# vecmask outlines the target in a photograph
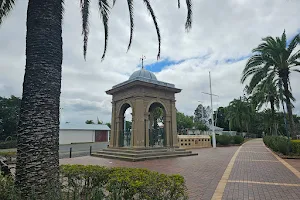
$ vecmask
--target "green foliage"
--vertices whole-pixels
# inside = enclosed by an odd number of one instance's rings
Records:
[[[179,175],[169,175],[161,174],[144,169],[128,168],[108,168],[100,166],[66,165],[61,165],[61,174],[63,182],[63,190],[65,195],[69,197],[76,198],[84,196],[87,199],[95,199],[96,195],[106,199],[158,199],[177,199],[187,199],[187,196],[185,182],[183,177]]]
[[[206,125],[201,122],[195,122],[194,125],[195,129],[203,131],[208,131],[209,129]]]
[[[193,126],[193,117],[182,114],[184,113],[178,112],[177,113],[177,128],[178,132],[182,133],[183,134],[184,134],[184,130],[188,128],[192,128]]]
[[[96,123],[92,120],[87,120],[86,119],[85,124],[94,124]]]
[[[3,176],[0,170],[0,199],[3,200],[7,200],[16,199],[16,191],[14,187],[14,181],[12,177],[8,176]]]
[[[216,140],[217,144],[224,145],[229,145],[231,143],[232,139],[232,137],[227,135],[218,135],[217,137],[216,135]]]
[[[110,129],[111,127],[111,123],[107,122],[109,123],[104,124],[107,125]]]
[[[9,97],[11,98],[0,97],[0,141],[4,141],[9,139],[15,139],[16,137],[17,129],[17,125],[19,117],[20,105],[20,98],[13,96]]]
[[[236,144],[242,144],[244,142],[244,138],[241,136],[236,136],[238,135],[234,136],[233,137],[233,143]]]
[[[16,152],[12,151],[6,151],[8,152],[3,151],[5,152],[1,151],[0,152],[0,156],[7,157],[15,157],[16,156]]]
[[[216,135],[216,140],[217,144],[224,146],[226,146],[232,144],[242,144],[244,142],[244,138],[242,136],[238,136],[222,135]]]
[[[291,152],[296,155],[299,155],[300,157],[300,140],[292,140],[291,143]]]
[[[287,137],[279,136],[265,136],[263,139],[264,142],[266,146],[267,146],[271,149],[276,152],[279,152],[285,155],[287,155],[289,154],[288,149],[288,139]]]
[[[16,148],[17,144],[16,140],[11,140],[4,142],[0,142],[0,149],[5,149]]]

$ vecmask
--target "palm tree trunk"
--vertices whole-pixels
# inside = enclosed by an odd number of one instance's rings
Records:
[[[288,84],[288,72],[287,75],[282,78],[284,90],[283,92],[285,96],[286,105],[287,109],[289,125],[289,131],[291,136],[294,136],[294,124],[292,111],[292,107],[290,99],[290,94]]]
[[[20,119],[18,127],[17,146],[16,185],[20,191],[22,199],[29,199],[33,192],[37,199],[44,199],[50,192],[54,195],[59,195],[59,134],[59,113],[61,82],[62,48],[62,0],[29,0],[27,14],[26,57],[26,63],[20,114]]]
[[[274,98],[272,97],[270,97],[270,101],[272,116],[272,124],[271,131],[271,135],[275,135],[273,134],[277,135],[276,131],[274,130],[276,129],[275,126],[275,113]]]

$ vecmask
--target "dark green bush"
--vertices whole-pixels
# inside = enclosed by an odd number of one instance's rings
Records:
[[[299,155],[300,157],[300,140],[292,140],[291,143],[291,152],[296,155]]]
[[[18,143],[14,140],[9,140],[11,141],[1,142],[0,143],[0,149],[3,149],[16,148],[17,144]]]
[[[242,144],[244,140],[245,139],[241,136],[233,136],[233,143],[236,144]]]
[[[232,136],[224,135],[218,135],[217,137],[216,135],[216,140],[217,144],[224,145],[228,145],[232,143]]]
[[[288,149],[288,138],[283,136],[265,136],[263,139],[264,142],[266,146],[267,146],[271,149],[276,152],[279,152],[285,155],[288,155],[290,153]],[[293,151],[293,145],[291,145],[291,150]],[[295,147],[294,147],[295,150],[297,148]]]
[[[105,198],[110,199],[161,199],[169,199],[173,200],[182,199],[187,199],[187,196],[185,182],[183,177],[179,175],[169,175],[161,174],[144,169],[128,168],[108,168],[100,166],[67,165],[61,165],[62,189],[65,197],[71,198],[86,197],[83,199],[96,199],[96,197],[101,199]]]

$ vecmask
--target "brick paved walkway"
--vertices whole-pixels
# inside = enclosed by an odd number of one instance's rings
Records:
[[[186,181],[187,186],[190,199],[200,200],[201,199],[205,199],[209,200],[213,195],[218,184],[227,166],[233,155],[239,147],[221,147],[223,148],[212,149],[214,148],[196,149],[192,152],[196,152],[200,155],[197,156],[183,157],[168,159],[153,160],[137,162],[130,162],[94,157],[84,156],[86,157],[69,158],[60,160],[60,164],[87,164],[109,166],[113,167],[118,166],[130,167],[145,168],[163,173],[171,174],[175,174],[177,173],[183,175]]]
[[[187,187],[190,199],[201,200],[210,200],[216,192],[216,187],[223,184],[223,193],[215,199],[232,200],[256,199],[269,200],[274,199],[300,200],[300,179],[289,169],[278,160],[264,145],[261,139],[257,139],[246,142],[237,152],[239,147],[220,147],[216,149],[211,148],[192,150],[200,155],[196,156],[136,162],[129,162],[88,156],[73,158],[61,159],[59,164],[85,164],[100,165],[112,167],[118,166],[144,168],[163,173],[172,174],[179,173],[185,177]],[[232,168],[225,181],[222,178],[226,169],[231,165]],[[293,164],[298,165],[299,160]],[[236,158],[234,155],[236,153]]]
[[[300,179],[289,169],[281,162],[266,148],[261,139],[258,139],[249,141],[242,146],[237,156],[225,188],[222,200],[258,199],[262,200],[275,199],[289,200],[294,199],[300,200]]]

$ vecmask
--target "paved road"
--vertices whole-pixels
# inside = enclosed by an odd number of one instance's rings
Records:
[[[75,144],[61,145],[59,146],[59,150],[60,158],[68,158],[70,154],[70,148],[72,148],[72,157],[85,156],[89,155],[90,151],[90,146],[92,146],[92,152],[98,151],[98,150],[102,149],[107,148],[108,142],[98,142],[96,143],[87,143]],[[6,152],[9,151],[17,151],[17,149],[0,149],[0,151]]]
[[[59,146],[59,150],[60,158],[69,158],[70,152],[70,148],[72,148],[72,157],[86,156],[89,155],[90,151],[90,146],[92,146],[92,152],[94,152],[102,149],[107,148],[108,142],[100,142],[96,143],[87,143],[75,144],[61,145]]]

